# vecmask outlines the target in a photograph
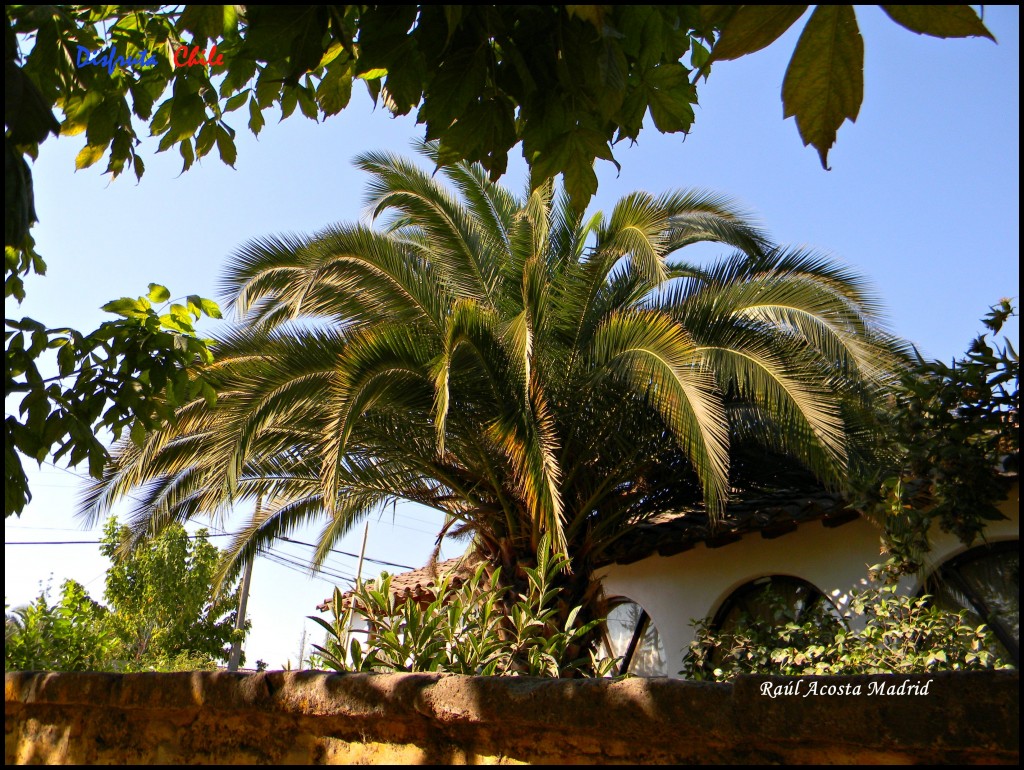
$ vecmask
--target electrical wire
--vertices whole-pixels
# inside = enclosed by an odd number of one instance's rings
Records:
[[[99,544],[103,541],[95,540],[84,541],[5,541],[4,545],[48,545]],[[43,461],[43,464],[84,481],[91,481],[90,477],[59,466],[50,461]],[[410,570],[415,569],[415,567],[378,559],[364,555],[363,560],[377,564]],[[279,540],[309,547],[317,548],[316,545],[295,540],[282,536],[278,536]],[[329,549],[333,552],[354,558],[359,558],[358,554],[337,549]],[[207,534],[207,537],[221,537],[233,535],[222,530]],[[424,534],[431,534],[435,533],[392,523],[395,526]],[[125,496],[141,504],[145,504],[141,500],[130,495]],[[187,539],[195,539],[200,536],[190,535]],[[220,528],[210,526],[216,531]],[[403,516],[409,515],[402,512]],[[355,578],[344,578],[353,580]]]

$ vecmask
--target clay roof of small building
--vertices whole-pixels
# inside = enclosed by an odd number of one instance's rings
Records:
[[[451,559],[427,565],[421,568],[391,576],[391,593],[400,601],[412,598],[422,603],[431,601],[435,598],[432,590],[433,586],[446,576],[450,576],[450,586],[457,589],[463,582],[474,574],[479,562],[471,562],[468,556],[460,556]],[[334,603],[330,597],[316,607],[321,612],[329,611]],[[343,608],[347,609],[352,599],[353,591],[343,593]]]

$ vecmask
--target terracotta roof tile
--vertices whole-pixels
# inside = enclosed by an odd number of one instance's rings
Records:
[[[400,602],[412,597],[420,603],[428,603],[435,598],[432,587],[446,576],[451,574],[451,587],[457,588],[476,571],[477,562],[472,562],[464,555],[391,576],[391,592]],[[330,597],[316,607],[321,613],[331,610],[333,601]],[[343,607],[347,609],[354,593],[352,590],[343,593]]]

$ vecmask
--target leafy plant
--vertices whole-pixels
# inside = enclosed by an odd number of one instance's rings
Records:
[[[75,162],[82,169],[110,155],[106,171],[116,176],[129,167],[141,178],[145,165],[136,150],[139,120],[159,139],[159,152],[178,147],[186,169],[216,147],[224,163],[236,163],[235,130],[242,122],[257,136],[265,124],[264,111],[278,105],[283,119],[297,112],[316,121],[340,113],[349,103],[353,86],[359,81],[396,116],[416,112],[427,139],[440,141],[440,163],[480,162],[495,181],[505,172],[509,150],[521,141],[534,188],[560,172],[573,200],[582,207],[596,190],[595,159],[614,161],[613,144],[637,138],[648,113],[659,132],[688,132],[693,124],[699,77],[707,77],[713,62],[739,58],[768,46],[807,13],[808,6],[652,5],[568,6],[360,6],[39,6],[6,5],[9,121],[16,144],[30,148],[59,128],[49,109],[57,105],[63,111],[62,135],[85,134],[86,143]],[[821,5],[812,10],[786,72],[782,93],[785,117],[795,116],[801,138],[818,149],[823,165],[841,122],[856,119],[862,99],[863,46],[853,5]],[[953,6],[882,6],[896,23],[913,32],[938,37],[993,37],[970,5]],[[93,52],[115,44],[127,58],[144,51],[152,55],[152,67],[77,67],[77,47]],[[176,66],[182,46],[208,50],[213,43],[221,56],[209,66]],[[22,63],[17,36],[33,38]]]
[[[101,552],[113,562],[107,574],[104,597],[111,607],[110,623],[119,641],[122,665],[126,670],[149,669],[155,664],[170,665],[176,660],[188,663],[203,661],[208,666],[219,660],[226,661],[230,646],[236,635],[234,626],[238,599],[237,592],[226,591],[216,597],[213,592],[213,578],[220,559],[220,551],[206,539],[206,529],[190,537],[180,524],[167,528],[157,537],[121,558],[116,556],[129,531],[111,518],[105,527]]]
[[[1019,355],[1007,338],[1001,345],[989,343],[986,332],[972,341],[965,355],[949,364],[918,358],[917,365],[903,376],[901,384],[878,417],[878,434],[889,442],[878,455],[889,462],[859,482],[855,505],[883,523],[885,545],[893,557],[885,567],[896,574],[918,571],[930,546],[928,532],[933,523],[970,546],[989,521],[1005,518],[997,507],[1007,494],[1006,471],[1016,471],[1019,460]],[[1009,299],[1002,299],[981,322],[995,335],[1017,311]]]
[[[582,638],[596,630],[602,621],[578,622],[581,607],[573,608],[564,624],[559,622],[553,577],[569,565],[565,555],[549,556],[549,544],[544,542],[537,555],[537,569],[526,568],[528,590],[515,596],[500,581],[500,567],[489,574],[484,563],[459,588],[453,588],[450,573],[431,589],[436,598],[423,608],[412,596],[400,602],[391,590],[391,577],[385,574],[379,581],[356,587],[346,607],[341,590],[335,589],[332,605],[333,623],[311,616],[328,633],[325,646],[315,646],[323,663],[337,671],[420,672],[433,671],[474,675],[521,675],[555,677],[575,675],[603,676],[614,670],[616,660],[580,654]],[[366,641],[362,643],[349,631],[356,612],[366,621]]]
[[[234,630],[236,595],[213,599],[211,578],[219,559],[219,551],[206,540],[204,531],[191,538],[182,527],[172,527],[146,545],[113,565],[107,573],[105,595],[109,608],[91,599],[82,585],[70,580],[63,583],[60,600],[51,607],[46,590],[33,603],[5,614],[5,670],[102,671],[168,671],[211,670],[228,657],[226,647],[240,632]],[[101,551],[107,557],[113,556],[125,531],[112,518],[106,526]]]
[[[681,675],[698,680],[727,681],[739,674],[806,675],[838,675],[886,673],[926,673],[948,670],[974,670],[1010,667],[998,657],[995,638],[986,625],[972,626],[967,619],[967,610],[955,613],[933,606],[927,596],[912,597],[899,594],[895,585],[888,584],[853,592],[842,622],[824,613],[795,622],[782,597],[769,591],[762,597],[773,610],[771,619],[743,617],[729,632],[713,630],[708,619],[692,621],[697,635],[684,656]]]
[[[173,420],[178,407],[201,395],[212,404],[217,396],[195,365],[209,364],[213,359],[208,340],[198,336],[192,323],[202,316],[222,317],[217,303],[192,294],[182,304],[170,302],[170,290],[158,284],[150,284],[148,295],[136,298],[125,297],[108,303],[101,308],[120,317],[85,335],[71,328],[48,329],[32,318],[6,319],[5,394],[22,394],[18,416],[8,415],[5,420],[5,516],[21,513],[31,496],[20,455],[42,462],[48,458],[55,463],[65,458],[71,466],[87,460],[90,475],[98,479],[109,456],[102,439],[108,434],[116,441],[126,429],[135,443],[141,444],[148,430]],[[55,351],[57,375],[44,379],[38,363],[47,351]]]
[[[29,605],[9,611],[5,603],[5,670],[70,671],[98,670],[107,665],[116,647],[116,638],[109,625],[109,610],[91,599],[82,585],[74,580],[67,580],[62,585],[59,600],[51,607],[47,588]]]

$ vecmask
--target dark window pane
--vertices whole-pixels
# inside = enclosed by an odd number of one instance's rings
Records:
[[[969,623],[976,625],[984,623],[991,628],[998,640],[992,651],[1005,661],[1019,665],[1019,558],[1018,541],[977,547],[945,563],[936,574],[936,580],[930,581],[922,592],[933,594],[936,605],[954,612],[967,609]]]

